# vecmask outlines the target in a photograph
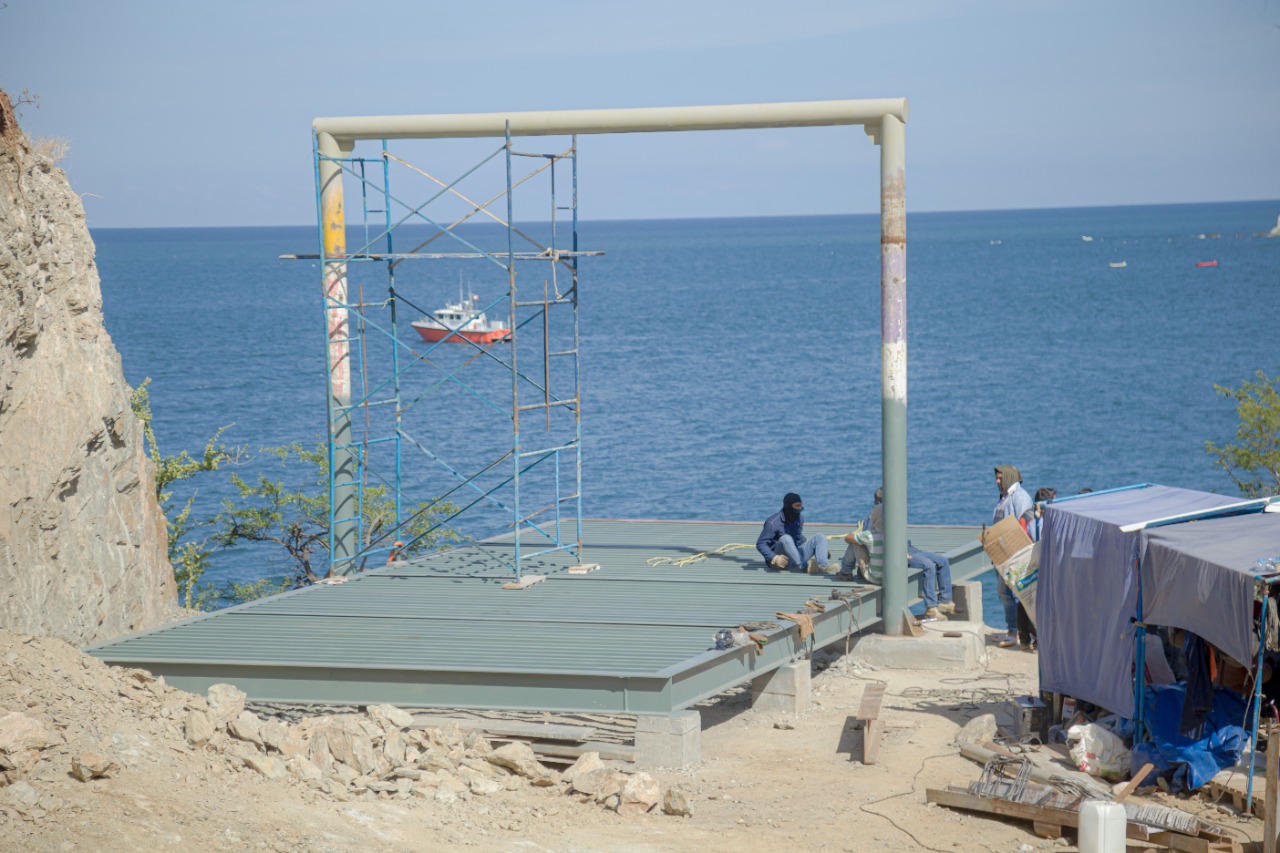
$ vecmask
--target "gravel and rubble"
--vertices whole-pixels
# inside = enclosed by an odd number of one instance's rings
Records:
[[[0,631],[0,836],[21,850],[160,849],[181,845],[179,838],[199,838],[207,849],[347,850],[341,833],[309,834],[278,819],[281,813],[311,810],[339,820],[353,836],[378,836],[380,820],[359,810],[365,804],[393,804],[407,812],[426,811],[413,830],[439,829],[442,843],[449,843],[453,823],[480,815],[490,827],[520,827],[528,820],[570,808],[608,809],[621,815],[689,814],[686,800],[651,776],[586,753],[564,772],[543,765],[527,743],[513,742],[496,747],[480,734],[453,727],[416,728],[411,714],[390,705],[374,705],[363,711],[306,716],[293,723],[245,710],[245,694],[230,684],[213,685],[203,697],[179,690],[142,670],[110,667],[58,639],[31,637]],[[471,841],[491,830],[481,826],[470,831]]]

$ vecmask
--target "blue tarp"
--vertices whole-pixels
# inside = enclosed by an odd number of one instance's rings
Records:
[[[1214,692],[1214,707],[1197,736],[1183,737],[1178,731],[1186,689],[1185,683],[1148,687],[1145,700],[1146,716],[1151,739],[1136,745],[1131,752],[1131,772],[1135,773],[1147,762],[1151,762],[1159,774],[1172,771],[1168,777],[1174,790],[1193,790],[1202,786],[1221,770],[1235,765],[1249,740],[1245,726],[1245,702],[1239,694],[1224,688],[1216,688]]]
[[[1239,501],[1229,497],[1157,485],[1120,491],[1092,494],[1048,505],[1044,521],[1036,602],[1041,688],[1085,700],[1130,719],[1134,714],[1133,676],[1134,642],[1132,621],[1137,612],[1137,560],[1141,554],[1142,532],[1123,533],[1120,526],[1212,508]]]

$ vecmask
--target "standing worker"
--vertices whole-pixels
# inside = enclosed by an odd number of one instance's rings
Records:
[[[826,536],[820,535],[810,538],[804,536],[803,502],[797,493],[788,493],[784,496],[782,509],[767,519],[755,546],[765,560],[767,569],[784,570],[794,566],[794,570],[815,574],[821,571],[834,572],[838,567],[828,565],[828,548]]]
[[[1025,532],[1034,517],[1034,509],[1032,499],[1021,486],[1021,476],[1018,469],[1010,464],[994,467],[996,484],[1000,495],[992,520],[993,524],[1009,516],[1016,518]],[[1018,645],[1018,615],[1020,604],[1013,591],[1001,579],[997,583],[999,597],[1004,611],[1007,633],[997,644],[1004,649]]]

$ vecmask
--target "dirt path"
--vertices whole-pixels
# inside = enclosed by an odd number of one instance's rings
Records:
[[[744,689],[703,704],[702,765],[695,770],[655,772],[663,788],[675,787],[686,795],[693,815],[620,814],[567,792],[564,784],[538,788],[515,776],[450,797],[403,791],[357,795],[288,776],[269,778],[242,761],[244,744],[221,734],[195,747],[183,731],[182,718],[207,703],[126,670],[111,669],[56,640],[34,640],[0,631],[0,719],[15,711],[44,725],[49,737],[37,763],[0,790],[0,851],[130,850],[409,851],[464,849],[500,853],[605,853],[787,851],[1019,851],[1075,848],[1033,836],[1028,824],[990,819],[924,804],[924,788],[972,782],[980,768],[959,756],[952,742],[963,723],[984,712],[1005,716],[1008,697],[1032,691],[1037,659],[1029,653],[991,648],[985,669],[965,673],[893,672],[854,667],[845,657],[817,660],[813,709],[798,717],[752,711]],[[888,684],[882,714],[886,727],[879,763],[869,767],[852,760],[861,738],[848,725],[866,685],[876,679]],[[1220,811],[1201,799],[1177,804],[1257,838],[1262,824]],[[104,777],[79,782],[68,770],[87,750],[118,764]]]

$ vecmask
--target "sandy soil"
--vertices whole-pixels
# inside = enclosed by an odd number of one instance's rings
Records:
[[[558,786],[536,787],[512,778],[502,791],[445,804],[432,799],[369,794],[344,801],[293,778],[268,779],[214,747],[190,745],[177,721],[186,706],[203,701],[126,671],[108,668],[61,642],[0,633],[0,708],[40,720],[55,734],[36,765],[0,793],[0,851],[147,850],[410,851],[462,849],[519,853],[788,850],[793,851],[1022,851],[1075,848],[1064,839],[1046,840],[1033,835],[1029,824],[964,814],[924,803],[924,788],[973,782],[980,768],[960,756],[952,741],[964,722],[989,711],[1006,720],[1008,698],[1034,689],[1035,655],[990,647],[986,668],[971,672],[871,671],[835,654],[815,660],[814,707],[798,717],[752,711],[744,689],[703,704],[702,765],[695,770],[654,772],[664,788],[674,786],[686,793],[693,815],[618,814]],[[879,763],[865,767],[856,761],[861,736],[850,723],[864,688],[872,680],[886,681],[885,732]],[[1262,823],[1194,797],[1170,803],[1213,820],[1241,837],[1259,838]],[[74,757],[93,750],[119,764],[106,777],[80,782],[69,771]]]

